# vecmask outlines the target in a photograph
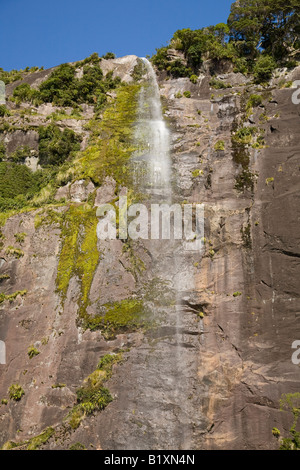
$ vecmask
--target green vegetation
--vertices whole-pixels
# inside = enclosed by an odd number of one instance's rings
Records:
[[[13,441],[8,441],[2,446],[1,450],[8,450],[22,448],[22,450],[38,450],[42,445],[46,444],[49,440],[55,433],[55,432],[54,428],[50,427],[47,428],[47,429],[37,436],[34,437],[29,440],[17,443]]]
[[[8,441],[4,443],[1,449],[2,450],[11,450],[21,445],[22,444],[18,444],[12,441]]]
[[[117,353],[119,354],[107,354],[102,357],[99,361],[97,367],[97,369],[106,371],[106,376],[108,379],[111,375],[113,365],[122,360],[122,353]]]
[[[101,307],[101,313],[93,317],[87,317],[84,327],[92,330],[99,329],[103,332],[105,338],[109,339],[114,338],[116,334],[127,331],[133,331],[146,325],[147,323],[146,319],[147,311],[141,299],[132,299],[128,298],[118,302],[110,303],[106,304]]]
[[[40,86],[38,90],[31,88],[28,83],[23,83],[16,87],[13,93],[13,100],[18,103],[25,102],[31,102],[35,104],[48,103],[52,103],[58,106],[70,106],[75,107],[81,103],[86,103],[93,104],[96,110],[101,109],[108,99],[106,93],[110,90],[116,88],[120,83],[119,77],[112,79],[112,72],[109,72],[105,78],[99,64],[100,60],[99,57],[93,54],[90,58],[84,60],[75,64],[77,65],[63,64],[56,68],[51,74]],[[76,78],[76,70],[79,66],[83,68],[83,74],[82,78]]]
[[[82,120],[83,118],[81,113],[82,109],[79,105],[78,107],[74,107],[71,112],[71,114],[68,114],[64,108],[62,108],[52,113],[45,118],[53,122],[62,121],[67,119]]]
[[[32,173],[27,167],[11,162],[0,163],[0,173],[4,174],[0,181],[0,210],[5,211],[1,215],[1,224],[5,223],[6,219],[16,211],[22,211],[52,203],[57,203],[53,198],[57,187],[70,181],[84,178],[87,184],[92,179],[96,185],[100,184],[107,175],[113,175],[118,185],[131,185],[131,173],[127,164],[134,149],[132,144],[133,126],[136,117],[138,84],[119,86],[117,99],[107,107],[101,120],[97,116],[89,123],[92,135],[90,147],[84,152],[80,153],[72,168],[59,160],[60,155],[67,156],[72,147],[74,135],[69,134],[64,140],[65,134],[53,125],[40,130],[40,150],[44,162],[48,164],[59,163],[54,167]],[[65,299],[70,279],[74,276],[78,277],[81,287],[78,302],[78,322],[82,322],[87,319],[86,310],[89,303],[89,292],[100,255],[97,248],[97,238],[96,229],[98,221],[95,210],[90,203],[79,205],[73,204],[65,211],[59,212],[50,207],[35,216],[35,229],[44,224],[57,224],[61,229],[62,242],[58,268],[56,284],[63,303]],[[7,250],[12,256],[22,256],[22,251],[11,246]],[[6,295],[1,293],[0,301],[12,300],[16,294]],[[16,242],[23,243],[23,234],[16,234]]]
[[[38,90],[31,88],[31,86],[27,83],[22,83],[15,88],[13,92],[13,101],[14,101],[18,104],[22,103],[23,102],[30,102],[34,104],[38,104],[39,98],[39,94]]]
[[[132,152],[136,149],[133,145],[133,125],[136,116],[137,102],[137,95],[140,85],[120,85],[117,92],[117,99],[107,106],[101,119],[96,115],[88,124],[92,134],[90,145],[85,152],[78,152],[80,145],[81,138],[72,131],[67,129],[62,132],[54,123],[39,129],[39,138],[40,162],[44,168],[33,173],[28,167],[20,164],[31,151],[27,147],[20,148],[11,156],[9,161],[1,161],[6,155],[5,145],[0,142],[0,202],[1,224],[14,213],[49,204],[57,204],[54,198],[57,188],[75,179],[92,179],[95,184],[100,185],[107,174],[113,176],[119,185],[130,186],[132,175],[127,164]],[[108,88],[116,86],[119,81],[114,81],[110,72],[105,78],[105,83]],[[63,77],[66,72],[64,67],[54,79],[63,82]],[[77,159],[71,168],[71,159],[77,154]],[[81,109],[76,105],[74,113]],[[91,67],[88,62],[83,67]]]
[[[0,142],[0,162],[1,162],[5,159],[6,155],[6,149],[5,145],[1,140]]]
[[[36,356],[40,354],[40,353],[32,344],[28,349],[27,353],[30,359],[31,359]]]
[[[191,92],[189,91],[184,91],[183,94],[186,98],[191,98]]]
[[[73,451],[76,450],[86,450],[86,448],[82,443],[78,442],[77,442],[73,444],[69,447],[69,450]]]
[[[60,165],[73,156],[76,152],[80,150],[80,143],[82,140],[81,136],[75,134],[73,130],[66,128],[62,131],[54,123],[47,126],[40,126],[38,132],[39,130],[39,163],[43,166],[56,165]]]
[[[215,89],[223,89],[230,88],[233,86],[229,85],[231,84],[225,83],[221,80],[219,80],[214,77],[210,80],[210,86]]]
[[[246,248],[250,248],[252,247],[251,230],[251,225],[249,222],[245,227],[241,227],[241,235],[243,242],[243,243]]]
[[[94,386],[84,388],[80,389],[77,393],[77,397],[78,405],[74,407],[70,415],[69,424],[72,429],[76,429],[80,424],[82,420],[87,415],[93,414],[96,411],[100,411],[104,409],[113,399],[108,389],[104,387]]]
[[[28,157],[31,155],[31,151],[29,147],[30,146],[19,146],[8,158],[8,160],[13,162],[16,163],[24,163],[27,157]]]
[[[296,431],[298,420],[300,413],[300,392],[295,393],[283,394],[280,401],[280,411],[287,411],[293,414],[293,422],[291,427],[289,431],[290,437],[286,438],[280,438],[280,432],[277,428],[273,428],[272,432],[275,437],[281,440],[280,445],[280,450],[300,450],[300,432]]]
[[[165,70],[174,77],[182,77],[195,75],[203,61],[203,58],[209,53],[211,59],[225,59],[234,57],[234,47],[227,41],[229,30],[225,24],[220,24],[215,26],[193,31],[189,29],[185,29],[176,31],[168,46],[157,50],[152,60],[159,70]],[[187,63],[186,67],[181,60],[171,60],[168,54],[168,50],[172,48],[182,51]]]
[[[92,56],[87,57],[81,61],[76,62],[75,65],[76,68],[82,67],[85,65],[90,64],[95,65],[99,65],[102,59],[99,56],[97,52],[95,52],[90,55]]]
[[[12,246],[8,246],[6,250],[6,254],[12,256],[13,256],[18,259],[24,256],[24,252],[21,250]]]
[[[114,59],[116,58],[115,54],[111,52],[107,52],[106,54],[101,57],[106,60]]]
[[[5,238],[1,230],[0,231],[0,249],[2,249],[4,244],[4,240]],[[1,223],[0,225],[1,227]]]
[[[265,148],[264,131],[263,127],[259,129],[254,126],[250,126],[248,121],[249,117],[253,112],[253,108],[262,105],[264,100],[269,96],[268,91],[262,95],[254,94],[249,94],[248,90],[245,90],[241,97],[241,107],[242,115],[239,121],[235,120],[232,125],[231,134],[232,154],[233,160],[241,169],[239,173],[235,178],[235,189],[241,192],[249,191],[253,192],[256,174],[252,173],[249,168],[250,162],[250,155],[249,148],[260,149]]]
[[[203,170],[197,169],[193,171],[192,172],[192,176],[193,178],[197,178],[199,176],[203,174]]]
[[[132,175],[129,167],[128,162],[132,154],[136,149],[133,144],[133,124],[136,118],[137,104],[137,95],[141,85],[131,84],[119,88],[117,92],[117,98],[111,105],[106,108],[101,121],[97,119],[92,120],[89,127],[92,133],[91,145],[85,151],[81,153],[80,157],[75,163],[76,177],[85,179],[90,178],[96,185],[101,184],[106,176],[111,176],[117,181],[117,186],[122,185],[129,187],[132,185]]]
[[[50,438],[55,434],[55,432],[54,428],[50,427],[47,428],[47,429],[37,436],[33,437],[35,438],[30,439],[29,443],[27,447],[27,450],[36,450],[43,445],[47,443]]]
[[[19,401],[25,393],[23,389],[20,385],[16,384],[12,384],[9,388],[8,391],[10,399],[15,401]]]
[[[131,75],[134,80],[134,81],[138,82],[143,79],[144,76],[146,72],[146,67],[144,63],[141,59],[137,58],[137,63],[134,68],[131,74]]]
[[[204,60],[208,59],[212,60],[212,72],[214,72],[214,67],[218,62],[226,60],[234,63],[234,72],[249,73],[254,73],[254,78],[257,83],[265,82],[271,78],[275,66],[285,66],[292,67],[296,65],[295,59],[299,58],[300,50],[299,15],[300,8],[298,0],[241,0],[232,4],[227,24],[221,23],[215,26],[211,26],[196,30],[184,29],[176,31],[168,46],[158,49],[152,59],[153,64],[157,66],[159,70],[165,70],[174,77],[179,76],[190,76],[189,69],[196,73]],[[182,52],[187,65],[178,60],[174,61],[169,55],[169,49],[173,48]]]
[[[267,82],[271,79],[272,75],[273,72],[276,67],[276,63],[275,61],[271,56],[267,55],[263,55],[258,58],[258,59],[254,66],[253,71],[254,78],[256,83],[262,83]]]
[[[45,184],[51,174],[40,171],[33,173],[27,166],[18,164],[13,162],[0,162],[0,211],[3,212],[15,209],[20,209],[30,204],[30,202],[33,198],[41,189]]]
[[[27,291],[25,290],[21,291],[17,291],[12,294],[5,295],[4,293],[0,293],[0,304],[5,301],[7,300],[11,302],[12,301],[19,295],[22,297],[25,295],[26,295]]]
[[[198,76],[194,74],[193,73],[190,77],[190,81],[194,84],[196,84],[198,80]]]
[[[4,71],[3,68],[0,68],[0,80],[4,82],[6,85],[15,81],[22,79],[22,75],[21,71],[13,70],[9,72]]]
[[[246,105],[246,116],[249,117],[253,112],[253,108],[260,106],[263,102],[263,99],[261,95],[253,94],[249,96],[249,98]]]
[[[4,117],[8,115],[10,115],[10,113],[6,106],[4,105],[0,105],[0,117]]]
[[[219,140],[219,142],[218,140],[214,146],[214,149],[217,151],[222,150],[220,151],[224,151],[225,149],[225,142],[223,140]]]
[[[108,389],[103,386],[106,381],[111,377],[112,373],[113,365],[121,361],[123,356],[121,352],[117,354],[108,354],[101,358],[95,371],[90,374],[84,381],[83,386],[77,390],[77,404],[68,415],[67,420],[72,429],[77,429],[83,419],[88,415],[92,414],[96,411],[102,411],[113,399]]]
[[[51,388],[54,389],[60,388],[58,389],[65,388],[66,386],[66,384],[59,383],[57,384],[53,384]]]
[[[238,129],[236,133],[233,136],[233,141],[237,142],[238,144],[242,144],[244,145],[249,144],[253,141],[253,137],[256,133],[257,135],[258,129],[255,127],[243,127],[239,129]]]
[[[278,428],[274,427],[272,430],[272,433],[274,437],[279,438],[281,433],[280,434],[280,430]]]
[[[38,229],[40,226],[45,225],[60,225],[63,220],[63,214],[50,208],[40,211],[35,217],[35,229]]]
[[[234,293],[233,292],[233,297],[237,297],[242,295],[242,293],[238,291]]]
[[[61,234],[62,240],[62,248],[60,253],[56,283],[57,289],[61,294],[63,301],[66,296],[70,280],[73,276],[77,276],[81,284],[81,293],[79,301],[79,317],[83,319],[86,315],[86,309],[88,305],[88,298],[95,270],[97,266],[99,258],[99,253],[97,247],[97,238],[96,229],[98,221],[96,214],[96,210],[88,204],[82,205],[71,205],[65,214],[61,224],[62,230]]]
[[[6,85],[10,83],[12,83],[18,80],[20,80],[25,76],[34,72],[43,70],[43,67],[40,68],[36,66],[35,67],[31,67],[31,68],[27,67],[23,70],[12,70],[8,72],[3,70],[3,68],[0,68],[0,80],[4,82]]]
[[[270,177],[268,178],[267,178],[265,182],[266,182],[266,185],[270,185],[269,184],[274,182],[274,177]]]
[[[279,0],[275,1],[271,0],[242,0],[232,4],[231,11],[228,21],[229,26],[231,30],[231,39],[238,42],[237,46],[241,55],[246,57],[250,60],[258,57],[261,50],[261,54],[269,54],[276,60],[280,62],[287,62],[290,58],[294,57],[299,47],[299,30],[298,26],[299,4],[297,0]]]
[[[0,162],[0,198],[13,198],[18,195],[24,194],[28,194],[28,191],[36,192],[38,188],[37,185],[34,187],[32,172],[25,166],[18,165],[13,163]]]
[[[25,239],[27,235],[25,232],[20,233],[14,234],[14,236],[16,240],[16,242],[20,244],[24,243]]]

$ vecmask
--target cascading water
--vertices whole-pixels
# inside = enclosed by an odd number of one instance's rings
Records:
[[[150,63],[146,58],[142,58],[146,70],[147,78],[147,85],[143,87],[139,95],[138,118],[135,135],[136,140],[140,143],[140,148],[134,160],[134,166],[135,170],[143,169],[145,177],[141,177],[141,171],[136,172],[138,185],[144,185],[146,190],[152,194],[160,195],[166,198],[171,197],[171,184],[170,179],[171,175],[170,160],[170,140],[169,131],[163,117],[160,99],[159,87],[157,82],[155,73]]]
[[[194,314],[184,311],[182,300],[186,292],[193,290],[193,276],[191,268],[194,256],[184,251],[181,240],[143,240],[140,245],[151,257],[152,263],[148,278],[149,282],[159,279],[159,283],[167,284],[169,295],[167,303],[160,303],[150,299],[150,307],[156,327],[146,333],[139,346],[131,350],[129,359],[120,371],[118,390],[118,398],[102,413],[101,420],[104,429],[101,439],[105,448],[116,449],[196,449],[203,418],[200,411],[201,394],[197,391],[198,357],[199,339],[201,332],[201,325]],[[147,203],[172,204],[172,177],[170,151],[170,133],[163,117],[159,88],[154,70],[147,59],[141,59],[145,67],[145,81],[141,88],[138,105],[138,117],[135,127],[135,145],[138,149],[132,158],[131,164],[137,191],[147,195]]]

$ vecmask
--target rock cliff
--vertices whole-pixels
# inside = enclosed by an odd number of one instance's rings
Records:
[[[292,364],[292,343],[299,338],[299,246],[300,168],[299,145],[300,106],[292,103],[293,88],[284,86],[300,78],[300,67],[290,72],[280,70],[267,87],[255,85],[242,74],[219,70],[216,78],[226,86],[216,89],[207,70],[203,69],[195,84],[187,78],[172,79],[157,73],[164,114],[170,131],[173,201],[182,204],[203,202],[205,209],[204,251],[181,256],[180,247],[165,242],[137,241],[102,241],[96,238],[95,208],[103,203],[114,203],[124,185],[119,183],[117,169],[99,181],[90,173],[99,155],[90,159],[84,172],[76,172],[81,160],[76,159],[68,181],[62,177],[55,193],[56,202],[11,213],[4,217],[1,229],[0,274],[1,299],[0,308],[0,338],[6,344],[6,362],[0,368],[0,444],[11,441],[24,448],[35,445],[46,449],[67,449],[77,442],[90,449],[277,449],[278,443],[272,434],[273,427],[289,432],[291,416],[278,410],[281,394],[299,391],[299,366]],[[21,145],[28,145],[38,157],[38,127],[47,123],[46,117],[57,110],[50,104],[38,106],[32,115],[20,114],[29,105],[7,102],[14,116],[2,118],[15,128],[3,132],[3,139],[9,154]],[[82,135],[81,152],[89,151],[96,128],[89,124],[94,117],[92,106],[82,108],[82,120],[64,119],[58,122],[61,129],[70,128]],[[90,412],[77,409],[78,389],[84,390],[99,383],[110,394],[106,404]],[[139,60],[134,55],[102,62],[101,67],[105,74],[111,70],[132,88],[132,73]],[[137,98],[132,89],[125,98],[126,85],[120,94],[112,92],[109,105],[117,112],[115,103],[125,103],[125,108]],[[52,71],[36,72],[24,79],[34,87],[47,78]],[[10,399],[8,389],[17,383],[25,394],[19,399]],[[102,115],[102,143],[109,123],[120,115]],[[17,84],[7,86],[8,98]],[[122,110],[122,119],[133,119]],[[176,279],[180,276],[180,288],[176,288]]]

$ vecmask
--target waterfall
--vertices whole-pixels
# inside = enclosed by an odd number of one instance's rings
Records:
[[[201,326],[197,320],[194,313],[188,310],[185,298],[194,290],[193,272],[192,268],[195,254],[184,249],[183,241],[175,239],[149,239],[138,240],[135,246],[137,255],[145,253],[149,260],[148,269],[142,276],[142,292],[144,287],[147,294],[144,301],[148,309],[152,327],[147,330],[137,346],[133,348],[125,367],[120,370],[120,385],[117,398],[101,417],[102,440],[105,448],[140,450],[174,449],[182,450],[195,448],[202,421],[200,402],[202,396],[198,392],[198,351]],[[147,59],[142,59],[145,66],[145,79],[139,92],[138,113],[135,125],[135,140],[134,145],[137,150],[130,161],[137,191],[143,195],[143,203],[149,207],[153,204],[174,204],[174,195],[172,189],[176,183],[176,178],[172,178],[172,170],[170,150],[171,136],[163,117],[159,87],[154,70]],[[150,281],[151,291],[146,289]]]
[[[135,167],[139,167],[141,171],[136,171],[136,181],[139,185],[143,185],[147,190],[153,194],[164,196],[166,198],[171,197],[171,184],[170,180],[171,170],[169,148],[170,150],[170,135],[163,116],[160,98],[159,88],[155,73],[150,63],[146,58],[142,58],[146,71],[147,82],[143,87],[139,95],[138,114],[138,118],[135,133],[135,138],[139,145],[139,149],[134,159]]]
[[[191,444],[191,432],[189,418],[192,422],[192,416],[187,418],[189,412],[182,402],[188,394],[189,385],[183,377],[190,366],[189,351],[187,346],[191,340],[184,335],[186,326],[183,308],[181,304],[182,292],[193,287],[193,275],[190,268],[191,260],[187,262],[181,240],[160,240],[154,241],[150,240],[147,246],[153,257],[152,274],[156,273],[159,278],[168,282],[173,294],[173,306],[169,307],[167,316],[161,323],[160,327],[163,332],[166,328],[171,332],[170,343],[166,346],[165,340],[157,341],[156,350],[148,360],[148,376],[153,378],[153,382],[161,380],[162,392],[159,392],[145,379],[144,386],[149,395],[163,396],[163,404],[158,407],[157,415],[151,418],[152,425],[162,425],[160,431],[162,440],[169,436],[169,446],[174,448],[187,449]],[[163,116],[159,87],[154,69],[148,59],[142,58],[146,70],[145,81],[140,92],[138,106],[138,116],[135,131],[135,138],[139,148],[133,159],[133,165],[136,175],[136,182],[139,188],[148,193],[148,203],[154,202],[173,204],[171,178],[170,133]],[[155,320],[159,320],[162,309],[158,308],[154,313]],[[165,414],[165,424],[158,414]],[[143,171],[136,171],[138,167]],[[154,445],[158,445],[158,439]],[[163,392],[167,388],[167,393]]]

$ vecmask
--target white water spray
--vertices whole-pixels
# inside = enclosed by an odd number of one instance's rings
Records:
[[[160,195],[166,198],[171,195],[170,175],[171,176],[169,148],[170,148],[170,140],[169,131],[164,120],[161,107],[159,87],[157,82],[155,73],[150,63],[146,58],[142,58],[146,70],[147,80],[147,85],[143,86],[139,98],[139,102],[138,121],[135,134],[136,141],[140,143],[140,148],[135,158],[135,163],[140,162],[140,169],[142,168],[146,176],[141,178],[141,171],[136,172],[136,178],[140,184],[142,178],[145,187],[146,185],[152,194]]]

